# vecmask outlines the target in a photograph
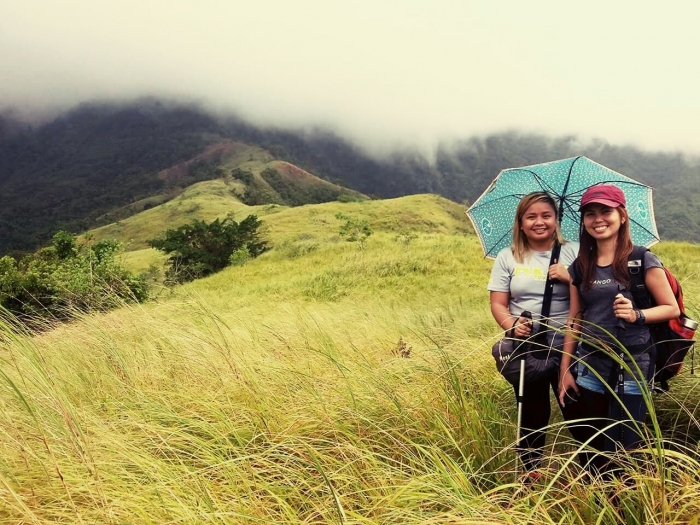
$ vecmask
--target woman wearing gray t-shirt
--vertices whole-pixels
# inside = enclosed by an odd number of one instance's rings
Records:
[[[496,259],[488,286],[492,316],[504,331],[508,331],[517,338],[525,339],[531,335],[532,321],[520,315],[525,311],[531,312],[534,322],[541,327],[550,327],[547,331],[548,341],[553,348],[561,349],[563,342],[563,325],[568,315],[570,278],[567,268],[577,256],[579,244],[564,241],[560,231],[555,200],[548,194],[541,191],[524,196],[517,207],[513,230],[512,246],[501,251]],[[550,388],[558,396],[558,378],[556,370],[549,377],[535,381],[526,381],[523,389],[521,430],[518,439],[518,451],[527,473],[524,481],[534,481],[539,475],[546,435],[543,429],[548,425],[551,413],[550,398]],[[541,320],[541,314],[546,280],[548,275],[555,281],[549,319]],[[562,244],[559,259],[550,265],[552,250],[556,242]],[[576,419],[578,414],[570,415],[564,414],[566,419]],[[516,400],[518,396],[518,385],[514,385]]]

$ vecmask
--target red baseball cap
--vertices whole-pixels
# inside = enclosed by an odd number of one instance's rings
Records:
[[[581,200],[579,211],[588,204],[595,203],[599,203],[611,207],[626,207],[626,200],[624,192],[616,186],[612,185],[596,185],[588,188],[584,193]]]

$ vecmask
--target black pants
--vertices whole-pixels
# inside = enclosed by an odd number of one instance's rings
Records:
[[[558,375],[554,372],[550,377],[534,382],[528,382],[524,385],[522,403],[522,418],[517,450],[527,471],[537,470],[541,465],[546,438],[546,433],[544,429],[548,425],[551,414],[550,395],[550,388],[558,400]],[[569,403],[564,407],[560,407],[564,420],[568,421],[590,417],[585,411],[583,404],[577,401]],[[590,436],[590,431],[585,427],[578,425],[569,425],[567,427],[575,440],[581,443]],[[581,454],[578,460],[584,464],[591,461],[587,454]],[[513,385],[517,402],[518,390],[518,385]]]
[[[577,439],[585,441],[590,440],[590,448],[598,451],[610,453],[623,449],[632,450],[639,447],[644,440],[638,431],[643,427],[647,411],[642,395],[623,394],[623,405],[610,394],[598,393],[579,386],[581,394],[580,399],[581,407],[585,414],[586,422],[577,423]],[[579,457],[581,463],[586,465],[590,470],[602,473],[607,472],[615,472],[619,469],[603,455],[592,453],[588,453],[584,459]]]
[[[644,426],[647,410],[642,395],[630,394],[617,391],[617,387],[613,385],[614,392],[598,393],[579,386],[581,407],[587,422],[578,424],[581,428],[579,432],[583,439],[590,440],[590,448],[603,452],[611,453],[621,450],[632,450],[639,447],[644,442],[640,431]],[[628,371],[624,371],[623,380],[649,381],[654,374],[655,349],[646,344],[628,347],[626,352],[632,355],[636,366],[630,363],[629,366],[634,370],[637,366],[641,369],[642,377],[632,377]],[[589,349],[588,356],[585,360],[589,362],[587,366],[594,367],[608,384],[615,385],[619,382],[619,368],[607,357]],[[601,454],[591,454],[591,466],[602,472],[616,472],[620,470]]]

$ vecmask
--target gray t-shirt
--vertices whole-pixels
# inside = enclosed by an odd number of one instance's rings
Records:
[[[552,251],[540,252],[531,252],[522,263],[516,263],[510,248],[504,248],[498,255],[492,269],[487,289],[496,292],[506,292],[510,293],[509,310],[512,315],[519,315],[526,310],[532,313],[535,320],[541,317],[542,304],[546,279]],[[555,282],[550,310],[550,325],[559,328],[565,324],[569,309],[569,284]],[[559,262],[568,268],[578,255],[579,246],[576,242],[567,242],[561,246]]]
[[[582,286],[579,288],[583,310],[583,318],[585,322],[582,326],[583,337],[584,341],[602,340],[608,343],[612,342],[611,338],[605,331],[609,332],[619,339],[625,346],[641,345],[647,343],[650,337],[649,327],[642,325],[636,325],[629,323],[624,323],[625,329],[617,329],[618,318],[613,313],[613,303],[617,294],[621,293],[629,299],[633,299],[630,291],[622,291],[623,283],[618,282],[613,275],[612,266],[597,266],[595,276],[589,289],[584,290]],[[662,267],[662,264],[656,255],[648,250],[645,254],[644,264],[645,270]],[[569,267],[569,272],[573,279],[577,279],[573,265]]]

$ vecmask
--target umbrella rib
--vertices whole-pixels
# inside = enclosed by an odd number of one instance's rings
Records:
[[[591,187],[603,184],[617,184],[622,185],[637,186],[643,188],[649,188],[649,186],[645,184],[636,181],[630,180],[616,180],[613,179],[609,180],[602,180],[595,183],[590,186]],[[569,195],[581,194],[585,192],[589,187],[584,187],[575,192],[573,192]],[[625,176],[619,175],[623,178]]]
[[[644,188],[649,188],[648,185],[631,180],[624,181],[616,180],[604,180],[595,183],[590,186],[591,187],[603,184],[618,184],[623,185],[638,186]],[[574,192],[567,194],[565,192],[567,203],[571,206],[578,203],[572,202],[572,198],[583,196],[581,195],[590,187],[584,187]],[[619,175],[623,177],[625,176]]]
[[[576,216],[578,211],[574,209],[575,203],[571,202],[568,200],[564,199],[561,204],[560,209],[560,216],[559,218],[560,222],[565,214],[568,213],[571,215]]]
[[[652,238],[659,240],[661,240],[660,239],[657,234],[651,231],[645,226],[641,224],[636,220],[632,218],[630,218],[630,222],[632,222],[636,225],[642,230],[649,234]]]
[[[603,180],[595,183],[590,186],[591,187],[604,184],[613,184],[620,185],[637,186],[643,188],[650,188],[648,185],[631,180]],[[584,187],[565,196],[568,198],[578,196],[580,197],[590,187]]]
[[[553,189],[551,185],[545,182],[543,178],[538,174],[532,170],[521,168],[514,168],[508,171],[520,171],[525,172],[531,174],[533,178],[539,185],[541,190],[556,196],[556,197],[561,198],[561,196],[556,193]]]
[[[494,202],[505,199],[510,199],[516,197],[519,201],[526,194],[517,194],[513,193],[515,194],[510,194],[502,196],[484,203],[475,202],[469,209],[468,212],[471,212],[478,209],[482,206],[486,205],[490,205]]]
[[[571,177],[572,172],[575,164],[582,156],[577,156],[572,162],[569,169],[562,193],[562,196],[559,200],[559,223],[561,224],[563,216],[565,199],[563,196],[567,196],[567,191]]]
[[[497,243],[493,245],[493,247],[486,252],[485,253],[485,257],[493,256],[492,252],[495,247],[499,245],[502,240],[507,237],[508,233],[512,234],[512,229],[507,233],[504,234],[499,238]]]

